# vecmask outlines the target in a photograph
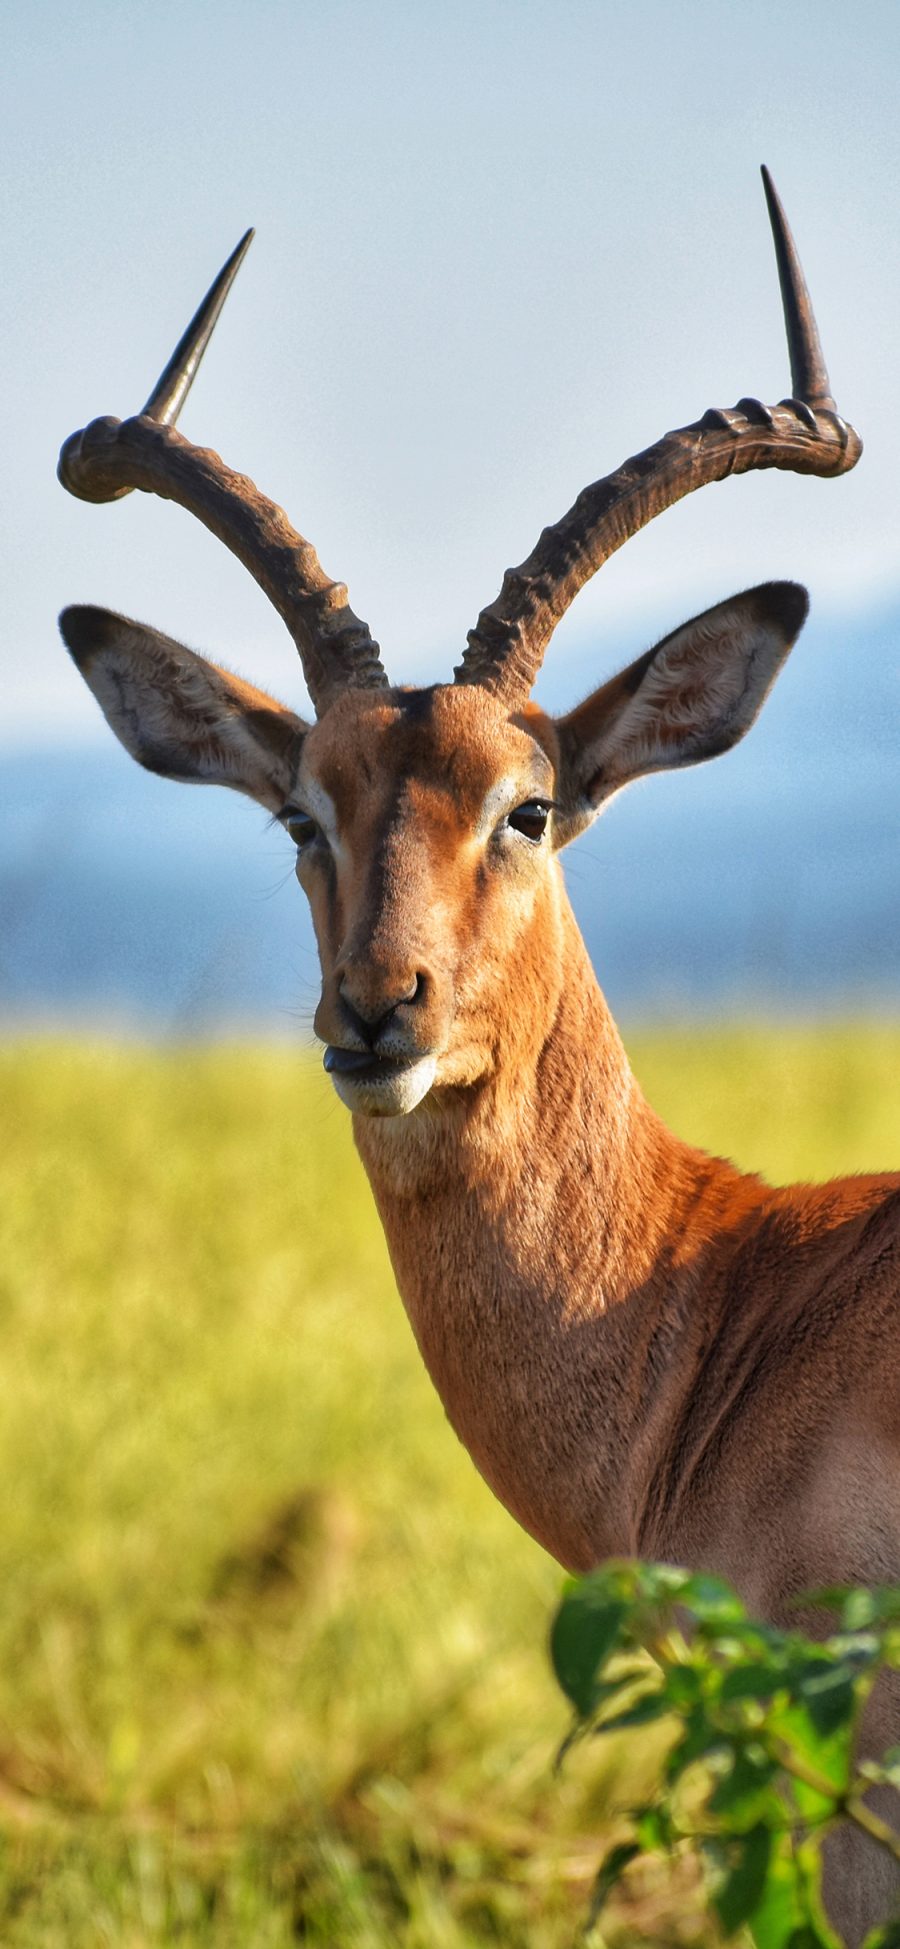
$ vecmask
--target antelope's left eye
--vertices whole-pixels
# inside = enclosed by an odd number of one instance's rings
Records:
[[[319,828],[313,819],[298,809],[282,815],[282,821],[292,841],[299,850],[310,844],[318,836]]]
[[[552,808],[549,802],[541,800],[532,800],[526,802],[508,814],[507,822],[510,827],[534,844],[539,843],[545,832],[550,812]]]

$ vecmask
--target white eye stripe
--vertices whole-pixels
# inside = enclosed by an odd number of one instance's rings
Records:
[[[303,778],[297,781],[295,800],[288,809],[288,814],[300,819],[307,818],[314,823],[336,857],[341,857],[343,850],[339,837],[336,808],[330,796],[316,780]]]
[[[508,775],[497,781],[486,794],[475,829],[475,837],[482,842],[508,828],[535,844],[539,842],[554,802],[547,793],[533,788],[529,795],[527,781]],[[328,793],[315,780],[300,778],[295,794],[278,816],[298,845],[310,844],[315,832],[302,833],[303,824],[316,828],[336,856],[340,858],[344,851],[338,832],[336,809]],[[521,811],[523,820],[544,821],[539,831],[527,832],[511,823]]]
[[[529,781],[507,774],[493,785],[486,795],[476,827],[476,836],[480,838],[488,837],[522,805],[539,805],[552,808],[552,799],[548,793],[536,788],[533,780],[529,791]]]
[[[518,799],[517,782],[513,777],[505,776],[496,782],[486,794],[476,829],[477,838],[485,838],[494,831],[501,820],[514,806]]]

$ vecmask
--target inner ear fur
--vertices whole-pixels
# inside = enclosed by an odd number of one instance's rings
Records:
[[[590,821],[609,797],[632,780],[655,771],[700,763],[732,747],[752,725],[809,611],[807,591],[795,583],[767,583],[720,603],[675,630],[556,723],[560,742],[560,843],[565,843]]]
[[[87,605],[66,608],[59,619],[62,636],[77,666],[121,743],[144,768],[179,781],[223,784],[246,794],[274,812],[280,811],[290,794],[307,725],[279,701],[158,631],[107,610]]]

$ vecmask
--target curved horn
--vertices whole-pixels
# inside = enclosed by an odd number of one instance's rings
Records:
[[[187,396],[232,283],[254,234],[248,230],[215,280],[165,368],[140,415],[121,422],[113,418],[99,418],[68,438],[61,449],[58,472],[63,487],[80,498],[96,502],[120,499],[136,488],[175,501],[196,516],[232,551],[256,579],[284,621],[298,649],[309,692],[319,715],[347,687],[384,688],[389,682],[368,627],[350,609],[346,587],[328,578],[311,543],[296,532],[281,509],[259,492],[251,480],[230,470],[215,452],[196,447],[176,430],[175,422]]]
[[[249,227],[214,281],[175,349],[142,410],[142,415],[163,424],[174,425],[177,421],[212,335],[227,296],[255,234],[254,227]]]
[[[700,486],[741,472],[772,467],[830,477],[852,469],[862,452],[861,438],[836,412],[805,281],[787,221],[766,168],[762,172],[778,264],[792,372],[793,395],[771,408],[752,398],[741,398],[734,409],[710,409],[700,420],[669,433],[612,474],[586,488],[562,520],[544,530],[532,554],[519,567],[506,571],[498,598],[481,612],[454,680],[483,685],[515,704],[530,693],[552,631],[583,585],[613,553],[660,512]]]

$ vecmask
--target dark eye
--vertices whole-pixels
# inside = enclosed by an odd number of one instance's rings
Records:
[[[298,850],[307,846],[318,836],[319,828],[313,819],[298,809],[282,815],[282,821],[290,837]]]
[[[551,808],[549,802],[538,800],[530,800],[509,813],[507,822],[510,827],[534,844],[538,844],[544,835]]]

